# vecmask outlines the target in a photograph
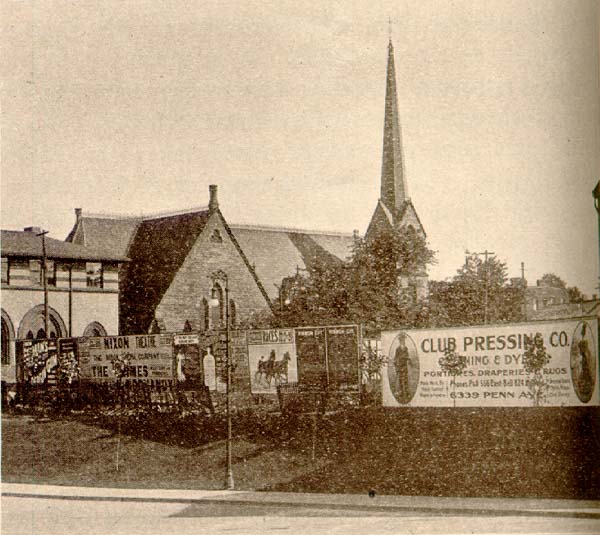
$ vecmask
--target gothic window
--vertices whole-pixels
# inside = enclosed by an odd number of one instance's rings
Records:
[[[230,299],[229,304],[229,312],[230,324],[232,327],[236,325],[237,319],[237,310],[236,305],[233,299]]]
[[[222,243],[223,241],[221,234],[218,229],[215,229],[211,235],[210,240],[211,242],[216,243]]]
[[[190,321],[188,320],[186,320],[184,324],[183,331],[186,332],[190,332],[192,331],[192,327]]]
[[[224,305],[223,290],[219,284],[215,283],[213,290],[214,297],[218,300],[218,306],[212,307],[211,318],[211,327],[215,328],[219,328],[223,325],[225,308]]]
[[[208,302],[204,297],[202,300],[202,320],[203,330],[207,332],[210,328],[210,310]]]

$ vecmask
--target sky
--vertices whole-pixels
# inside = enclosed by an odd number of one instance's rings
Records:
[[[591,192],[600,177],[600,101],[598,66],[598,2],[590,0],[416,1],[389,2],[255,1],[4,1],[2,19],[2,73],[1,220],[3,230],[38,225],[63,240],[74,224],[74,210],[139,215],[207,205],[209,184],[218,184],[220,207],[228,222],[364,233],[379,197],[387,46],[391,19],[408,190],[438,259],[429,276],[436,281],[452,277],[464,261],[465,251],[491,251],[508,266],[508,276],[519,276],[522,262],[530,285],[549,271],[590,295],[598,292],[598,225]]]

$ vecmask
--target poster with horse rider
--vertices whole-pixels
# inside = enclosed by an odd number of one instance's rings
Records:
[[[250,380],[252,393],[276,394],[278,385],[297,381],[297,364],[293,333],[293,329],[267,329],[265,330],[249,331],[247,337]]]

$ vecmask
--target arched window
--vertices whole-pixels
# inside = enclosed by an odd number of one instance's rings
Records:
[[[10,348],[9,343],[11,338],[8,324],[2,316],[1,321],[1,364],[10,364]]]
[[[224,294],[222,287],[217,283],[215,283],[213,289],[214,298],[218,299],[218,306],[212,308],[211,317],[211,328],[221,328],[224,324],[224,312],[225,310],[223,294]]]
[[[107,332],[103,325],[98,322],[92,322],[88,324],[84,330],[83,335],[85,337],[95,337],[106,336]]]
[[[44,305],[37,305],[27,312],[21,321],[18,331],[17,339],[25,339],[23,338],[35,339],[46,338],[49,333],[49,338],[60,338],[66,336],[67,331],[66,326],[63,320],[56,310],[48,306],[48,327],[50,332],[46,333],[44,314]]]
[[[211,242],[216,243],[222,243],[223,241],[222,237],[218,229],[215,229],[211,235],[210,240]]]
[[[210,310],[208,302],[204,297],[202,300],[202,321],[201,325],[202,325],[204,331],[208,331],[210,328]]]
[[[230,299],[229,304],[229,311],[230,325],[234,327],[237,321],[237,310],[236,305],[233,299]]]
[[[192,326],[189,320],[186,320],[183,327],[183,331],[186,332],[191,332],[192,330]]]

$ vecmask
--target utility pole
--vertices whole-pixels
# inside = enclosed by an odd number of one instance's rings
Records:
[[[485,265],[485,283],[484,306],[484,324],[488,324],[488,311],[489,289],[488,290],[489,282],[489,271],[488,256],[492,256],[496,253],[491,252],[486,249],[483,253],[474,253],[477,255],[484,255],[485,261],[484,259]]]
[[[47,257],[46,250],[45,235],[48,234],[48,231],[43,231],[37,234],[37,236],[41,236],[42,240],[42,264],[41,268],[44,296],[44,323],[45,337],[48,338],[50,337],[49,328],[49,314],[48,295],[47,272]]]

